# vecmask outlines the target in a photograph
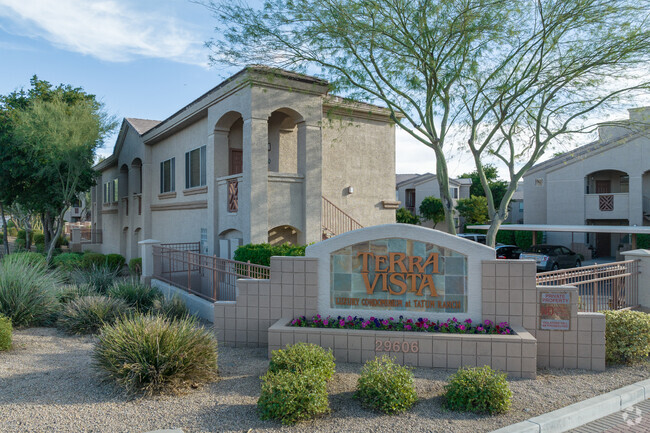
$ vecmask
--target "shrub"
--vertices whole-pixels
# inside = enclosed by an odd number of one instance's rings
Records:
[[[140,276],[142,272],[142,258],[134,258],[129,261],[128,267],[132,275]]]
[[[65,285],[58,288],[55,292],[56,297],[60,303],[65,304],[78,299],[85,296],[96,296],[98,295],[90,285]]]
[[[33,244],[36,245],[44,245],[45,241],[45,237],[43,233],[41,232],[35,232],[34,230],[33,235]]]
[[[5,351],[11,349],[12,345],[12,323],[10,319],[0,314],[0,351]]]
[[[108,291],[108,295],[112,297],[121,299],[137,311],[141,313],[148,313],[154,306],[154,302],[163,296],[161,292],[158,289],[141,284],[135,280],[128,280],[124,281],[117,281]]]
[[[398,223],[411,224],[416,225],[420,224],[420,220],[419,216],[415,215],[405,208],[398,208],[396,211],[396,222]]]
[[[97,266],[93,265],[88,269],[79,269],[71,273],[71,280],[78,285],[88,285],[96,292],[100,294],[106,294],[108,290],[115,282],[118,277],[119,271],[103,266]]]
[[[618,363],[629,364],[641,361],[650,355],[650,314],[637,311],[604,311],[606,319],[606,362],[610,364]]]
[[[125,258],[119,254],[109,254],[107,255],[106,256],[106,266],[112,269],[117,269],[115,270],[121,271],[124,266],[126,262]]]
[[[515,244],[524,250],[529,249],[532,245],[533,232],[527,231],[514,231]],[[536,232],[536,243],[541,245],[544,241],[544,232]]]
[[[415,390],[413,374],[409,368],[398,365],[393,360],[386,356],[366,362],[359,377],[355,397],[360,399],[362,404],[366,407],[389,414],[399,413],[410,409],[417,400],[417,395]]]
[[[179,296],[175,296],[170,299],[162,298],[155,300],[152,309],[152,313],[166,317],[170,319],[182,319],[190,317],[190,313],[184,301]]]
[[[58,273],[50,271],[44,262],[30,262],[30,256],[23,254],[10,254],[0,262],[0,313],[11,319],[13,326],[19,327],[37,325],[48,323],[58,307],[58,303],[54,294],[55,290],[61,283],[61,279]]]
[[[306,245],[295,245],[285,244],[281,245],[259,244],[246,244],[248,245],[241,246],[235,251],[234,260],[239,261],[246,262],[250,261],[252,263],[266,266],[270,266],[270,257],[275,256],[304,256]]]
[[[71,272],[81,266],[82,255],[78,253],[63,253],[56,256],[52,258],[52,265],[57,268],[65,272]]]
[[[268,371],[262,378],[261,394],[257,404],[262,419],[274,419],[286,424],[293,424],[299,421],[309,419],[329,412],[329,405],[326,380],[314,370],[310,370],[300,373],[282,370],[276,372]]]
[[[80,267],[84,269],[89,269],[93,268],[106,267],[106,256],[100,253],[91,252],[87,252],[83,254],[81,260]]]
[[[501,373],[492,369],[488,366],[471,368],[461,368],[451,377],[449,382],[445,387],[445,404],[451,410],[493,414],[504,413],[510,408],[512,393],[507,382],[505,373]]]
[[[97,333],[101,327],[114,322],[128,311],[128,306],[123,300],[111,298],[103,296],[84,296],[72,301],[68,303],[60,314],[57,326],[70,334],[90,334]]]
[[[148,395],[180,391],[188,387],[213,380],[217,373],[217,343],[212,332],[201,327],[197,327],[197,321],[191,318],[172,320],[158,316],[144,315],[119,318],[114,324],[105,326],[101,332],[94,353],[95,364],[111,379],[131,393]]]
[[[507,245],[514,245],[516,244],[515,237],[515,233],[516,232],[512,231],[501,230],[497,232],[496,238],[496,242],[499,243]],[[531,240],[532,242],[532,238],[531,236]]]
[[[333,355],[331,349],[325,349],[317,345],[300,342],[282,349],[278,350],[272,352],[269,368],[269,372],[277,372],[283,370],[298,373],[303,373],[307,371],[313,371],[326,381],[330,380],[334,374],[335,370],[335,364]]]

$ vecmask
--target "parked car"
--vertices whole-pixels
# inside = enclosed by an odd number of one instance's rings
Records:
[[[545,271],[556,270],[562,268],[571,268],[581,266],[581,259],[578,254],[563,246],[557,245],[551,245],[541,244],[539,245],[534,245],[520,255],[520,259],[532,259],[536,261],[538,271]]]
[[[496,249],[496,259],[519,259],[522,252],[522,249],[517,246],[513,245],[497,245]]]
[[[484,234],[467,233],[464,233],[456,235],[465,239],[477,242],[482,244],[486,244],[486,235]]]

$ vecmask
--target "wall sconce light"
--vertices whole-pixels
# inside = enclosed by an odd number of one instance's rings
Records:
[[[353,194],[354,190],[355,189],[351,186],[348,186],[347,191],[348,194]]]

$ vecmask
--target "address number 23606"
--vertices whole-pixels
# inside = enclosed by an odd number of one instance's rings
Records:
[[[407,342],[384,340],[376,339],[375,344],[375,352],[393,352],[416,353],[419,351],[419,341]]]

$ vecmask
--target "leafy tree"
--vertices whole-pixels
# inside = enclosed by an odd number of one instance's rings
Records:
[[[443,204],[441,200],[437,198],[429,196],[424,198],[419,208],[420,214],[425,221],[429,221],[433,222],[433,228],[435,228],[437,224],[445,220],[445,215],[444,208]]]
[[[405,208],[398,208],[396,212],[396,221],[399,223],[412,224],[416,225],[420,224],[420,220],[419,216],[415,215]]]
[[[494,245],[496,232],[507,216],[509,203],[520,179],[562,135],[586,131],[582,123],[588,117],[612,107],[616,101],[629,101],[649,87],[646,71],[650,57],[649,0],[630,1],[586,0],[577,1],[543,0],[526,2],[499,0],[320,0],[266,0],[260,9],[227,0],[206,3],[218,20],[215,38],[207,44],[213,49],[212,64],[265,64],[302,71],[317,71],[331,82],[334,90],[346,92],[350,96],[382,103],[389,109],[396,124],[435,152],[437,177],[449,233],[455,233],[446,156],[467,146],[474,160],[481,185],[485,192],[491,225],[487,243]],[[497,158],[507,165],[509,180],[500,202],[495,200],[484,170],[486,158]]]
[[[456,208],[460,217],[464,218],[466,224],[484,224],[488,222],[488,212],[487,199],[482,196],[472,196],[469,198],[459,199],[457,203]]]
[[[63,227],[63,216],[76,196],[94,185],[95,173],[92,169],[95,151],[101,144],[103,139],[117,123],[103,111],[103,105],[92,95],[85,93],[82,89],[61,85],[55,88],[34,76],[30,82],[32,87],[27,91],[21,90],[2,97],[0,102],[0,199],[5,204],[17,203],[26,210],[41,215],[47,253],[50,261],[55,245],[55,240],[59,237]]]
[[[505,194],[508,185],[507,181],[499,180],[498,175],[498,170],[496,166],[492,164],[484,164],[483,168],[485,176],[489,186],[489,188],[494,198],[495,202],[500,202]],[[467,178],[472,180],[472,184],[470,187],[470,195],[481,196],[485,196],[485,192],[481,183],[480,176],[477,170],[460,175],[459,178]]]

